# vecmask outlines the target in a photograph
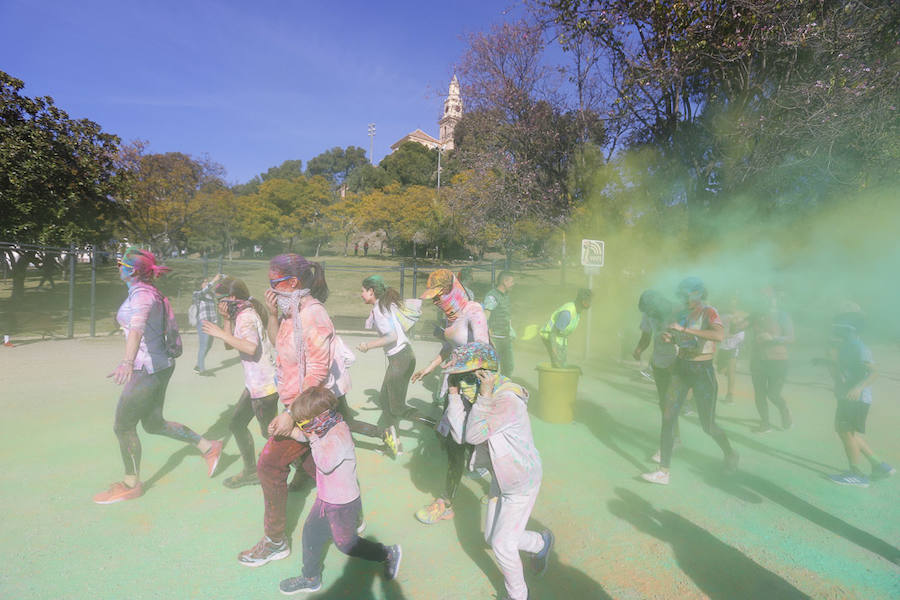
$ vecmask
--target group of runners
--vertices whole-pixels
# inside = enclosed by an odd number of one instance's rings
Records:
[[[527,389],[508,378],[514,366],[508,293],[515,283],[512,274],[503,271],[481,304],[455,273],[442,268],[430,273],[422,298],[406,301],[377,274],[363,279],[359,297],[372,309],[366,324],[378,336],[357,346],[360,353],[381,348],[388,362],[378,399],[382,412],[376,425],[360,421],[347,403],[353,354],[337,333],[325,305],[329,292],[323,266],[296,254],[282,254],[269,262],[269,285],[262,300],[252,297],[244,281],[220,274],[203,285],[203,292],[214,296],[223,325],[203,318],[198,329],[239,353],[245,381],[229,425],[241,455],[243,470],[223,481],[228,488],[260,484],[264,506],[263,537],[238,555],[239,564],[254,568],[291,555],[286,515],[288,491],[314,480],[317,494],[302,531],[302,573],[279,584],[283,594],[320,590],[325,550],[330,541],[347,555],[383,564],[386,579],[396,578],[402,555],[401,545],[385,545],[361,536],[365,528],[352,433],[379,438],[390,455],[400,455],[399,424],[402,419],[436,431],[448,458],[444,489],[414,516],[426,525],[454,517],[454,498],[466,469],[490,473],[484,533],[504,578],[507,597],[518,600],[529,597],[520,552],[527,552],[534,572],[544,573],[554,544],[553,532],[525,529],[543,481],[541,461],[530,430]],[[770,431],[768,402],[779,408],[782,428],[792,427],[791,413],[781,394],[786,372],[787,346],[793,339],[793,326],[771,291],[766,309],[747,316],[733,306],[724,321],[707,302],[704,282],[688,277],[677,288],[678,303],[653,290],[639,297],[643,334],[634,353],[636,359],[653,342],[652,365],[662,415],[659,451],[653,457],[660,467],[641,476],[650,483],[669,484],[672,453],[679,441],[677,416],[691,394],[703,429],[722,447],[726,469],[736,471],[740,458],[715,420],[718,385],[713,362],[717,343],[732,339],[719,363],[730,373],[745,330],[751,333],[753,384],[761,421],[758,432]],[[110,376],[124,387],[116,409],[115,426],[124,466],[125,477],[94,497],[96,504],[108,504],[138,498],[144,493],[140,476],[141,446],[136,427],[197,446],[205,460],[208,477],[216,474],[223,442],[206,439],[184,425],[163,419],[164,396],[181,348],[173,311],[153,281],[168,270],[148,251],[130,247],[119,262],[120,275],[129,292],[116,317],[126,336],[125,357]],[[837,341],[830,360],[839,400],[835,426],[846,448],[850,470],[832,477],[835,482],[861,486],[869,481],[859,467],[861,454],[872,463],[872,478],[894,473],[862,440],[873,372],[871,356],[858,337],[863,321],[860,313],[849,311],[834,320]],[[591,302],[590,291],[581,289],[575,299],[556,310],[540,332],[554,366],[565,365],[566,340]],[[407,331],[420,317],[422,300],[431,300],[444,319],[438,331],[441,350],[419,371]],[[406,404],[407,387],[439,369],[442,415],[437,421]],[[249,423],[255,417],[266,443],[257,457]]]
[[[511,345],[501,343],[501,358],[491,343],[491,325],[499,338],[510,335],[507,293],[514,283],[510,273],[501,273],[487,312],[467,294],[455,273],[441,268],[431,273],[421,299],[404,300],[377,275],[363,279],[359,296],[372,308],[367,324],[378,336],[357,346],[359,352],[382,348],[388,360],[379,400],[383,412],[377,424],[362,423],[347,403],[353,354],[337,333],[325,305],[329,293],[323,266],[296,254],[282,254],[270,260],[269,285],[262,301],[252,297],[245,282],[221,274],[203,284],[201,293],[214,295],[223,326],[208,318],[199,321],[199,330],[240,353],[245,382],[229,423],[242,459],[243,470],[223,481],[228,488],[260,484],[264,503],[263,535],[257,544],[237,555],[240,564],[255,568],[290,555],[291,546],[285,524],[291,466],[297,469],[289,487],[300,488],[306,476],[315,482],[316,498],[302,530],[302,573],[279,583],[282,594],[319,591],[321,584],[326,545],[332,541],[344,554],[383,564],[386,579],[396,578],[402,555],[401,545],[386,545],[361,537],[365,528],[352,432],[382,439],[388,453],[397,456],[403,450],[397,433],[403,418],[438,431],[448,458],[446,485],[433,501],[414,514],[421,523],[431,524],[454,517],[453,500],[466,467],[488,469],[491,479],[484,533],[505,579],[506,595],[515,600],[528,598],[520,551],[528,552],[532,568],[539,574],[546,570],[554,540],[552,532],[525,530],[542,482],[541,460],[533,441],[527,409],[528,392],[501,372],[512,368]],[[141,446],[136,427],[140,422],[146,431],[195,445],[204,457],[208,476],[214,476],[222,453],[222,442],[204,438],[186,426],[162,418],[166,389],[181,351],[173,309],[153,281],[167,271],[149,251],[129,247],[119,262],[120,275],[129,292],[116,317],[126,336],[125,357],[110,376],[124,387],[117,405],[114,430],[119,440],[126,476],[93,498],[98,505],[137,499],[144,493],[140,475]],[[431,299],[445,319],[440,331],[442,349],[423,369],[416,371],[416,359],[407,332],[420,316],[422,299]],[[407,387],[440,367],[443,414],[438,422],[406,404]],[[258,457],[248,425],[255,416],[266,443]]]
[[[689,276],[677,286],[675,302],[656,290],[647,290],[639,297],[638,308],[642,315],[640,339],[632,355],[637,361],[652,342],[653,348],[650,363],[657,390],[662,418],[659,448],[651,458],[659,467],[641,476],[648,482],[666,485],[670,480],[669,468],[674,447],[680,443],[678,421],[684,403],[692,396],[703,430],[722,448],[725,470],[732,472],[738,469],[739,456],[715,421],[718,392],[718,382],[713,362],[718,350],[718,370],[726,375],[727,392],[722,401],[733,402],[735,362],[748,334],[750,349],[750,374],[760,423],[753,431],[762,435],[773,431],[769,413],[769,403],[779,409],[781,430],[791,430],[795,424],[783,394],[788,368],[788,348],[795,338],[793,321],[779,305],[779,291],[771,287],[763,288],[752,312],[741,311],[734,295],[723,315],[706,302],[707,290],[702,280]],[[872,354],[859,338],[866,318],[857,305],[848,304],[833,319],[830,340],[824,356],[814,362],[827,367],[832,375],[837,403],[834,425],[848,458],[848,470],[830,475],[829,479],[837,484],[865,487],[874,479],[884,479],[897,471],[872,451],[863,438],[868,412],[872,402],[871,383],[875,376]],[[862,457],[870,464],[869,474],[864,473]]]

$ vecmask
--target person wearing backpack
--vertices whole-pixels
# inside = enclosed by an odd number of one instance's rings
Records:
[[[163,294],[154,286],[153,281],[170,269],[157,263],[152,252],[130,247],[119,262],[120,277],[128,288],[128,296],[119,309],[116,317],[126,336],[125,357],[110,376],[116,384],[125,386],[120,396],[116,410],[114,430],[118,438],[125,471],[124,480],[114,483],[105,491],[93,496],[96,504],[110,504],[139,497],[144,493],[140,477],[141,445],[136,430],[139,421],[148,433],[165,436],[194,445],[200,450],[206,460],[208,477],[214,475],[222,450],[222,442],[206,439],[184,425],[164,419],[162,414],[167,386],[175,367],[175,358],[181,354],[181,343],[171,306]]]
[[[415,370],[416,360],[407,332],[409,328],[403,324],[413,324],[422,312],[408,303],[421,304],[421,300],[417,299],[404,303],[396,289],[387,286],[381,275],[373,275],[363,280],[360,295],[363,302],[373,307],[365,325],[367,329],[375,329],[379,337],[373,341],[360,343],[356,348],[364,353],[373,348],[382,348],[388,361],[387,367],[379,395],[382,413],[376,426],[384,429],[384,441],[395,457],[402,453],[402,447],[397,434],[400,419],[430,421],[415,409],[405,404],[410,378]]]

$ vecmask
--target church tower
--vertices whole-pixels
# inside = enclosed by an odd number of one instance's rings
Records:
[[[444,104],[444,110],[441,118],[438,122],[440,127],[439,142],[447,150],[452,150],[454,147],[454,131],[457,124],[460,120],[462,116],[462,102],[460,94],[460,87],[456,75],[454,75],[449,87],[449,92]]]

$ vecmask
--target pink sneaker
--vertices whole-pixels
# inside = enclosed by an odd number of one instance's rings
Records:
[[[220,459],[223,447],[223,442],[215,440],[210,442],[211,445],[208,451],[203,455],[208,467],[208,476],[213,477]]]
[[[97,494],[93,497],[93,501],[98,504],[110,504],[133,499],[140,497],[143,493],[142,483],[138,481],[134,487],[129,487],[123,482],[115,482],[105,491]]]

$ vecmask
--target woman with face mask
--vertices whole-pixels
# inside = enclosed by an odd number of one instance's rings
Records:
[[[490,344],[488,323],[483,309],[479,303],[470,301],[464,289],[452,272],[446,269],[440,269],[431,273],[427,282],[427,288],[421,297],[432,300],[441,310],[448,322],[443,331],[443,344],[441,352],[423,369],[412,375],[411,382],[420,380],[449,358],[453,349],[471,342]],[[453,518],[452,501],[461,480],[465,465],[467,451],[466,446],[453,440],[447,418],[447,381],[445,376],[440,393],[444,404],[444,413],[436,431],[442,437],[448,457],[448,470],[444,493],[427,506],[416,512],[416,519],[425,524],[433,524],[439,521]]]
[[[233,412],[229,428],[235,439],[243,462],[243,470],[238,474],[225,479],[223,484],[230,488],[258,484],[255,449],[252,435],[247,426],[255,415],[263,437],[268,438],[268,427],[277,412],[278,396],[275,383],[274,349],[265,332],[268,312],[260,302],[251,296],[245,283],[237,278],[222,276],[213,287],[218,314],[223,318],[224,328],[209,320],[203,320],[199,325],[209,337],[222,339],[227,347],[238,351],[242,365],[244,377],[244,388]]]
[[[305,472],[314,479],[315,467],[311,459],[309,446],[290,437],[294,422],[289,412],[290,405],[303,391],[316,386],[323,386],[331,390],[339,400],[338,408],[351,430],[375,437],[381,437],[376,427],[350,419],[344,395],[350,390],[349,372],[335,356],[338,347],[333,324],[323,304],[329,294],[323,266],[296,254],[282,254],[271,259],[269,272],[270,286],[265,295],[268,318],[268,338],[275,340],[277,391],[285,410],[272,420],[267,429],[270,437],[259,458],[257,472],[263,491],[265,504],[264,525],[265,535],[254,547],[239,554],[238,560],[245,566],[258,567],[272,560],[282,559],[290,555],[290,547],[285,534],[288,473],[293,462],[301,461]]]
[[[125,357],[110,376],[117,384],[125,386],[120,396],[116,411],[114,430],[118,438],[125,471],[124,480],[111,485],[109,489],[94,496],[94,503],[109,504],[140,497],[144,491],[140,479],[141,444],[135,428],[140,421],[147,433],[164,436],[193,445],[202,452],[207,464],[208,475],[212,477],[218,464],[222,448],[222,442],[207,440],[189,428],[179,423],[165,420],[162,415],[167,385],[174,371],[175,360],[166,347],[167,323],[174,318],[169,303],[152,282],[171,269],[156,263],[155,257],[151,252],[132,247],[127,249],[119,263],[120,277],[128,289],[128,296],[118,310],[116,318],[126,335]]]

